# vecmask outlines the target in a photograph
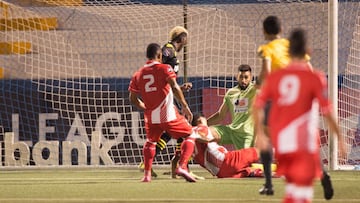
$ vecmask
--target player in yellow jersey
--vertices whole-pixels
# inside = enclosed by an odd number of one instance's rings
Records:
[[[262,61],[262,67],[257,82],[258,85],[261,85],[266,78],[267,75],[273,72],[286,67],[290,62],[291,60],[289,52],[289,48],[290,44],[288,39],[281,37],[282,29],[281,23],[280,19],[276,16],[268,16],[263,22],[263,31],[265,39],[269,42],[260,46],[257,51]],[[272,149],[268,149],[267,151],[260,151],[260,157],[263,164],[265,180],[265,185],[259,191],[260,194],[273,195],[274,191],[272,187],[271,165],[272,161]],[[324,190],[324,195],[325,199],[331,199],[333,195],[333,190],[329,174],[323,169],[323,176],[321,180],[322,185]],[[309,67],[312,69],[310,62],[310,56],[305,54],[305,58],[308,62]],[[265,110],[265,114],[269,113],[270,105],[269,103]],[[265,116],[265,121],[264,125],[267,125],[267,116]]]
[[[289,46],[289,41],[286,39],[281,37],[282,28],[281,23],[278,17],[274,16],[268,16],[263,22],[263,28],[264,38],[269,42],[262,45],[257,50],[258,54],[262,61],[261,71],[258,77],[257,82],[258,85],[261,85],[266,78],[267,75],[274,71],[278,70],[287,65],[290,61],[289,52],[288,54]],[[272,149],[260,151],[260,157],[263,164],[264,171],[265,181],[264,187],[259,190],[259,194],[273,195],[274,192],[272,186],[271,172],[270,168],[272,161]],[[270,104],[267,104],[265,111],[265,115],[270,110]],[[267,116],[265,116],[265,125],[267,125]]]
[[[288,40],[284,38],[280,38],[280,36],[278,35],[274,35],[266,34],[265,32],[265,38],[269,40],[272,40],[267,44],[263,45],[259,47],[258,52],[259,55],[262,59],[262,67],[260,75],[260,81],[263,81],[266,76],[267,75],[271,72],[278,70],[287,65],[290,61],[290,59],[287,52],[288,52],[289,42]]]
[[[279,19],[275,16],[268,16],[263,23],[263,29],[265,40],[269,41],[268,43],[260,46],[257,51],[262,60],[262,68],[259,76],[258,81],[261,84],[268,74],[275,71],[283,68],[289,64],[291,59],[288,52],[289,48],[289,40],[281,37],[282,28],[281,27],[281,23]],[[307,55],[305,57],[308,62],[311,58]]]

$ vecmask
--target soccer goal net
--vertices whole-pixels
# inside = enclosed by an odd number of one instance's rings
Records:
[[[236,85],[234,77],[237,67],[241,64],[248,64],[253,68],[256,77],[260,72],[260,61],[256,54],[257,47],[265,42],[262,30],[262,20],[269,15],[276,15],[281,18],[283,26],[283,36],[287,37],[292,28],[301,27],[308,31],[312,50],[311,63],[318,69],[328,72],[328,35],[328,1],[316,0],[247,0],[243,1],[227,0],[188,1],[178,0],[145,0],[131,1],[109,0],[0,0],[0,102],[0,167],[18,166],[27,167],[35,166],[82,165],[138,165],[142,160],[142,148],[145,140],[143,113],[130,104],[127,90],[132,73],[146,63],[145,50],[147,45],[153,41],[162,45],[168,41],[168,33],[173,26],[180,25],[186,26],[190,34],[185,53],[181,52],[178,56],[182,63],[178,82],[189,81],[193,83],[193,89],[184,94],[193,112],[202,112],[207,116],[218,110],[226,89]],[[339,1],[338,87],[335,91],[338,95],[338,112],[341,129],[346,138],[347,148],[347,158],[339,161],[338,165],[347,165],[354,166],[360,163],[360,11],[360,3],[356,1]],[[323,162],[328,163],[329,143],[327,125],[321,120],[321,151]],[[174,152],[176,142],[172,139],[166,148],[156,157],[155,164],[168,164]],[[222,122],[227,123],[229,118]]]

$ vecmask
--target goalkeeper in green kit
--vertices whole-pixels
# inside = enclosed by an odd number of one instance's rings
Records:
[[[236,76],[238,85],[228,90],[225,95],[221,106],[218,111],[210,116],[207,120],[209,127],[209,129],[214,137],[214,141],[220,144],[220,145],[233,144],[237,150],[240,149],[249,148],[254,146],[254,125],[251,113],[252,103],[256,93],[256,88],[252,82],[252,70],[250,66],[246,64],[243,64],[238,67],[238,72]],[[180,156],[178,149],[177,152],[173,158],[171,163],[172,167],[172,176],[176,176],[175,170],[177,161]],[[232,120],[231,124],[225,125],[217,125],[223,120],[229,112]]]
[[[229,144],[233,144],[236,149],[240,149],[252,147],[254,146],[254,125],[253,120],[251,116],[251,109],[253,100],[256,94],[256,88],[252,82],[252,71],[250,65],[243,64],[238,67],[238,73],[236,77],[238,84],[234,87],[228,90],[225,95],[222,104],[217,112],[208,117],[207,121],[211,131],[215,137],[219,137],[217,141],[220,145]],[[228,113],[230,113],[232,122],[227,125],[215,125],[220,123],[225,118]]]

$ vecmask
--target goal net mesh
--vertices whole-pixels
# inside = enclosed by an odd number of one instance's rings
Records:
[[[262,20],[269,15],[276,15],[281,18],[283,26],[283,36],[287,37],[292,28],[301,27],[308,31],[312,50],[311,61],[314,67],[327,72],[328,62],[328,2],[319,0],[251,0],[241,1],[229,0],[187,1],[187,6],[180,0],[127,1],[115,0],[16,0],[6,1],[0,0],[0,85],[0,128],[0,167],[14,166],[55,165],[138,165],[142,160],[142,149],[145,139],[143,113],[130,104],[127,90],[132,74],[146,62],[145,51],[147,45],[153,41],[162,45],[168,41],[168,33],[173,26],[184,25],[184,16],[186,16],[186,26],[190,34],[185,56],[180,52],[178,56],[182,63],[178,82],[189,81],[193,83],[193,89],[184,94],[193,112],[202,112],[207,116],[217,111],[222,101],[225,91],[236,84],[234,77],[237,67],[241,64],[248,64],[253,67],[255,77],[259,74],[261,65],[256,53],[257,47],[265,42],[262,31]],[[339,161],[339,165],[360,165],[360,25],[360,3],[355,1],[339,1],[339,62],[338,71],[339,75],[338,104],[339,122],[347,144],[347,158]],[[171,140],[166,148],[155,158],[155,164],[168,164],[174,152],[175,141]],[[326,124],[321,120],[321,153],[324,164],[328,162],[328,133]],[[228,118],[223,123],[229,123]]]

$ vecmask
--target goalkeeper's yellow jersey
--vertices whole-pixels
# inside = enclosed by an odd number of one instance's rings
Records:
[[[259,56],[266,59],[271,61],[271,70],[269,71],[273,72],[282,68],[283,68],[289,64],[291,60],[289,53],[289,40],[284,38],[281,38],[270,41],[269,43],[260,46],[258,50],[258,52]],[[307,55],[306,54],[306,59],[308,62],[311,58]]]

